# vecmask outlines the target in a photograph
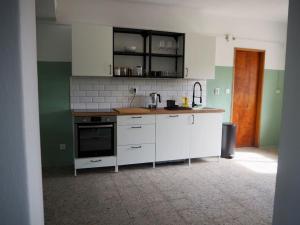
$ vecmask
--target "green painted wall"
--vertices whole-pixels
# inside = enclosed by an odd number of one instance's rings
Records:
[[[264,77],[263,91],[262,110],[261,119],[260,142],[261,147],[269,147],[278,146],[281,120],[282,99],[283,85],[283,81],[284,71],[274,70],[265,70]],[[223,67],[217,66],[215,80],[207,80],[207,106],[210,107],[222,108],[225,109],[224,122],[229,122],[231,113],[231,93],[226,95],[225,91],[227,87],[232,91],[233,67]],[[214,88],[220,88],[220,95],[214,95]]]
[[[265,70],[264,79],[263,92],[262,107],[261,118],[260,141],[260,145],[264,147],[278,146],[279,142],[281,119],[282,105],[283,97],[284,71],[269,70]]]
[[[225,110],[225,112],[223,120],[224,122],[228,122],[230,121],[231,109],[231,94],[232,86],[233,72],[233,68],[231,67],[222,67],[218,66],[214,69],[216,70],[215,79],[213,80],[207,80],[207,106],[210,107],[220,108]],[[216,88],[220,88],[220,90],[219,95],[214,95],[214,89]],[[230,89],[230,94],[226,94],[225,91],[227,88]]]
[[[70,109],[69,84],[71,73],[71,63],[59,62],[38,62],[38,73],[39,95],[40,126],[42,157],[42,163],[43,167],[54,167],[72,165],[72,121]],[[59,150],[59,144],[66,144],[66,151]]]

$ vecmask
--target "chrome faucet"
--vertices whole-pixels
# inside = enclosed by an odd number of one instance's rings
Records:
[[[193,94],[192,107],[198,106],[197,105],[195,102],[195,98],[199,98],[200,102],[201,105],[202,103],[202,87],[200,83],[201,82],[195,82],[193,88]],[[199,85],[200,91],[200,96],[195,96],[195,89],[196,85]]]

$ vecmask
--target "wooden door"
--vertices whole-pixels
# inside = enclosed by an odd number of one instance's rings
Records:
[[[264,60],[264,52],[260,51],[236,49],[235,54],[235,61],[234,84],[233,107],[232,121],[237,125],[237,132],[236,147],[253,147],[259,145],[259,130],[260,116],[261,102],[263,74]]]

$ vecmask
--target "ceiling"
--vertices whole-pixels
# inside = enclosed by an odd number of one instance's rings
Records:
[[[287,22],[288,14],[288,4],[289,0],[112,0],[114,1],[134,3],[155,5],[171,7],[181,7],[197,9],[203,14],[231,17],[250,19],[258,19],[270,21]]]
[[[201,13],[201,15],[208,15],[234,18],[253,19],[269,21],[283,22],[287,22],[288,14],[288,4],[289,0],[88,0],[85,4],[93,4],[103,2],[115,2],[137,4],[142,7],[153,6],[181,9],[179,8],[192,9],[194,13]],[[36,0],[36,12],[38,18],[55,18],[56,5],[60,6],[60,2],[65,2],[65,0]],[[72,0],[68,2],[72,5]]]

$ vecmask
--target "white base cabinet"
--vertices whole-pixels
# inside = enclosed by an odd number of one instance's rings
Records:
[[[167,114],[165,115],[157,115],[156,118],[156,161],[163,161],[185,159],[189,159],[189,137],[190,131],[189,133],[190,127],[189,120],[190,114]]]
[[[149,115],[118,116],[117,123],[117,146],[117,165],[125,165],[143,163],[148,163],[152,162],[155,167],[155,162],[157,162],[208,157],[219,157],[221,153],[222,119],[224,113],[199,113],[189,114],[171,114]]]
[[[198,158],[216,156],[221,156],[221,150],[222,128],[222,121],[223,113],[199,113],[192,115],[192,120],[190,140],[190,158]]]
[[[152,162],[154,165],[155,159],[155,115],[134,115],[130,116],[118,116],[117,119],[117,165],[127,165],[132,164],[147,163]]]

